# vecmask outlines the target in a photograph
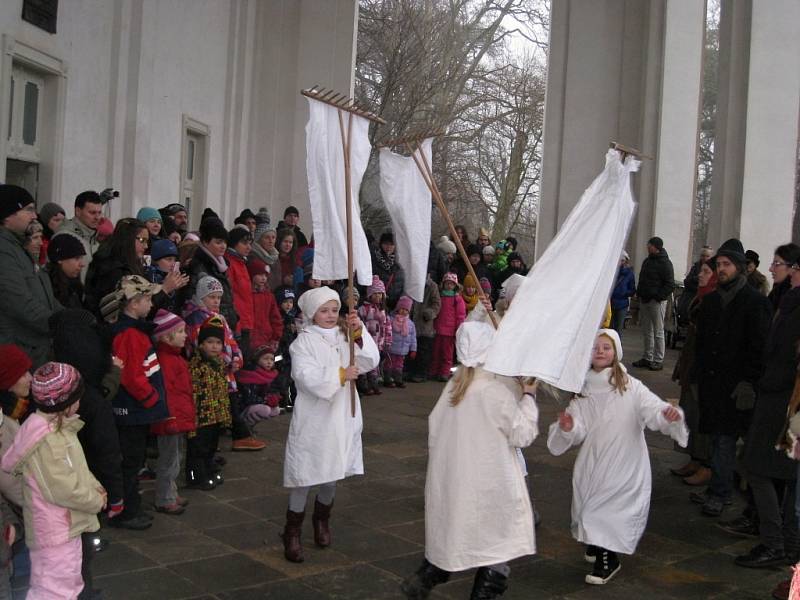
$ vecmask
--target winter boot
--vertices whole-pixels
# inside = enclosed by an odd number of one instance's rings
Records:
[[[594,568],[591,574],[587,574],[585,578],[586,583],[594,585],[604,585],[614,577],[621,569],[621,565],[615,552],[598,547],[597,550]]]
[[[476,574],[470,597],[470,600],[487,600],[495,598],[504,594],[508,586],[508,577],[488,567],[481,567]]]
[[[314,540],[316,545],[321,548],[325,548],[331,545],[331,536],[329,526],[329,520],[333,502],[329,505],[322,504],[317,497],[315,500],[314,511],[312,517],[312,522],[314,533]]]
[[[405,579],[401,585],[401,589],[408,600],[425,600],[429,595],[434,586],[447,582],[450,577],[450,573],[439,568],[427,561],[427,559],[423,559],[423,563],[414,574]]]
[[[306,512],[294,512],[287,509],[286,518],[286,524],[283,532],[281,536],[283,540],[285,558],[291,562],[299,563],[304,561],[303,550],[301,540],[302,523]]]
[[[394,374],[394,378],[395,384],[397,388],[404,388],[407,386],[406,385],[404,381],[404,375],[402,371],[395,371]]]

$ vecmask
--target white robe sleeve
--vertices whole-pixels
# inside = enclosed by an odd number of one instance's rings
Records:
[[[682,447],[686,447],[688,443],[688,431],[682,409],[675,407],[681,413],[681,419],[675,422],[670,422],[663,416],[663,411],[672,405],[662,400],[652,392],[640,381],[632,381],[632,392],[636,395],[639,417],[642,426],[669,436]]]
[[[518,402],[509,390],[506,397],[502,398],[501,403],[502,408],[498,411],[494,407],[490,414],[500,418],[499,427],[509,441],[509,445],[516,448],[523,448],[528,446],[539,436],[538,419],[538,408],[533,397],[524,394]]]
[[[586,428],[585,420],[579,406],[580,399],[573,399],[565,411],[572,416],[574,424],[573,429],[569,432],[562,431],[557,421],[551,424],[549,428],[548,439],[547,443],[548,449],[553,455],[558,456],[566,452],[570,447],[578,445],[585,439],[587,429]]]
[[[362,338],[362,345],[355,344],[356,365],[360,374],[368,373],[378,367],[380,361],[380,354],[372,337],[364,328]]]
[[[289,347],[292,361],[292,376],[299,393],[320,399],[333,400],[341,385],[339,370],[339,365],[334,366],[322,364],[314,352],[312,334],[302,334]]]

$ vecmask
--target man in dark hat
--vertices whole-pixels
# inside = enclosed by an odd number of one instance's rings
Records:
[[[652,237],[647,244],[648,256],[643,262],[639,276],[637,292],[640,302],[640,323],[644,337],[644,353],[641,359],[631,364],[635,367],[662,370],[665,350],[664,321],[666,310],[666,302],[674,287],[674,273],[673,266],[664,247],[663,240],[658,237]]]
[[[750,414],[755,402],[755,383],[762,373],[763,349],[771,318],[771,308],[767,299],[747,284],[745,249],[738,239],[730,239],[721,246],[712,260],[716,270],[718,285],[715,291],[705,296],[698,310],[694,371],[697,383],[700,410],[699,433],[712,435],[712,479],[706,492],[692,494],[691,500],[703,504],[703,514],[714,517],[719,516],[725,506],[731,503],[737,439],[746,434]]]
[[[32,259],[23,246],[26,228],[36,219],[34,199],[24,188],[12,185],[0,185],[0,287],[3,291],[5,301],[3,309],[0,313],[0,344],[14,344],[20,347],[31,359],[35,368],[47,362],[50,349],[49,325],[48,320],[52,314],[62,308],[54,296],[50,280],[44,271],[37,271]]]
[[[309,245],[306,237],[299,227],[299,212],[297,208],[293,206],[290,206],[285,209],[283,220],[278,223],[277,230],[279,232],[284,229],[288,229],[292,230],[295,237],[297,248],[302,248]]]
[[[767,297],[770,291],[770,286],[765,275],[757,270],[760,263],[758,253],[752,250],[748,250],[745,252],[746,262],[746,274],[748,284]]]

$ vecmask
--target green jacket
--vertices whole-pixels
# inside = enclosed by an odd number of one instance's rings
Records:
[[[76,416],[62,419],[60,429],[56,429],[58,417],[36,411],[26,420],[0,462],[4,471],[22,474],[25,484],[23,488],[25,534],[28,547],[34,549],[61,545],[85,532],[93,532],[99,529],[97,514],[103,507],[102,487],[89,470],[77,433],[83,426],[83,422]]]
[[[36,368],[46,362],[50,353],[50,336],[48,320],[51,315],[63,308],[55,298],[50,281],[46,273],[37,269],[32,259],[23,248],[21,238],[5,227],[0,226],[0,289],[3,295],[2,306],[0,313],[0,343],[16,344],[28,354]]]

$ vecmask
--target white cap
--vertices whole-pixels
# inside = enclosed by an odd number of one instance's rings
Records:
[[[468,367],[474,367],[479,366],[485,363],[488,350],[493,340],[495,333],[494,327],[484,321],[466,321],[459,328],[456,333],[456,349],[458,358],[461,364]]]

